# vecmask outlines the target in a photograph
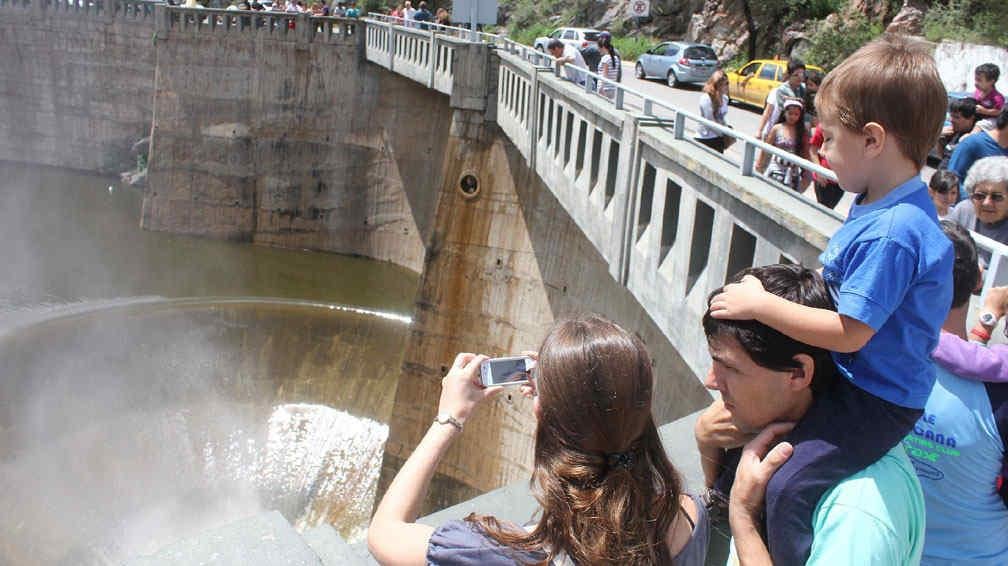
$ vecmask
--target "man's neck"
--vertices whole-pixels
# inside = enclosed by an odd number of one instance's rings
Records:
[[[942,327],[942,331],[948,332],[966,340],[966,331],[968,303],[961,307],[951,309]]]
[[[806,389],[801,394],[789,411],[776,420],[783,422],[797,422],[802,419],[811,407],[813,400],[812,394],[810,389]]]

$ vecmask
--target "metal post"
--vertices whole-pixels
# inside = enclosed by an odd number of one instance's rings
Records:
[[[653,115],[653,101],[650,99],[644,98],[643,111],[645,115]]]
[[[624,106],[624,100],[625,92],[622,87],[617,87],[614,104],[617,110],[622,110]]]
[[[684,139],[685,125],[685,119],[686,117],[684,113],[677,111],[675,115],[674,122],[674,135],[675,139]]]
[[[756,146],[747,141],[744,143],[743,150],[743,158],[740,169],[743,176],[749,177],[753,176],[753,173],[755,164]]]

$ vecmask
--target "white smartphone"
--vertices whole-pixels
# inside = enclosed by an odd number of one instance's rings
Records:
[[[513,356],[509,357],[494,358],[483,361],[480,366],[481,383],[486,387],[502,385],[519,385],[528,383],[530,372],[535,365],[535,361],[527,356]]]

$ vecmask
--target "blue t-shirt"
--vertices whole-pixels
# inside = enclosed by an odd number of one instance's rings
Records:
[[[826,250],[820,257],[824,279],[834,296],[839,314],[858,320],[875,330],[875,334],[860,351],[849,353],[832,353],[841,374],[869,393],[894,404],[913,409],[922,409],[935,382],[930,353],[936,347],[941,326],[951,305],[953,252],[951,243],[938,226],[935,209],[923,181],[915,177],[892,190],[882,199],[867,205],[853,204],[846,221],[830,240]]]
[[[967,173],[974,162],[985,157],[996,156],[1008,156],[1008,148],[1003,148],[986,132],[979,132],[965,138],[957,145],[948,162],[948,169],[957,173],[960,179],[959,200],[967,199],[964,184]]]
[[[913,462],[924,490],[927,520],[923,565],[950,565],[991,566],[1008,564],[1008,509],[996,490],[996,479],[1002,468],[1005,450],[985,384],[960,378],[937,365],[937,380],[925,408],[925,414],[904,441],[904,445]],[[1008,384],[990,384],[990,386],[1008,388]]]

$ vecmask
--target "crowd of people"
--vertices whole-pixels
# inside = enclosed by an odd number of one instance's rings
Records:
[[[821,273],[795,264],[748,268],[710,295],[701,321],[713,363],[704,384],[721,395],[696,421],[696,440],[708,491],[689,495],[662,447],[651,412],[654,378],[648,350],[633,333],[604,318],[587,317],[557,322],[537,351],[537,364],[522,392],[532,397],[536,425],[531,487],[541,508],[537,518],[522,526],[477,513],[433,528],[414,521],[438,462],[479,405],[502,391],[480,385],[479,365],[487,357],[460,353],[442,382],[438,417],[391,483],[373,517],[368,540],[371,553],[384,564],[484,565],[509,564],[705,564],[712,517],[726,513],[732,539],[730,563],[891,565],[934,564],[1008,565],[1008,464],[1008,347],[985,345],[1008,308],[1008,287],[988,292],[976,324],[968,325],[969,298],[980,288],[982,258],[969,232],[954,222],[942,221],[920,173],[944,120],[948,99],[928,49],[912,39],[887,35],[863,47],[822,80],[815,103],[821,135],[815,146],[836,174],[840,188],[858,195],[847,219],[821,254]],[[1003,157],[977,158],[964,177],[970,204],[1004,204]],[[805,104],[792,87],[766,135],[800,149],[813,143],[802,139]],[[724,116],[723,82],[718,76],[700,98],[712,117]],[[991,130],[973,132],[955,151],[977,135],[998,141],[1008,115],[1002,108]],[[958,190],[949,169],[937,183],[945,195]],[[977,208],[975,221],[984,223],[986,208]]]

